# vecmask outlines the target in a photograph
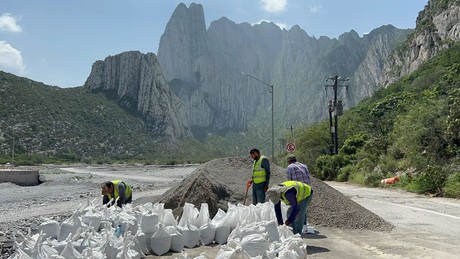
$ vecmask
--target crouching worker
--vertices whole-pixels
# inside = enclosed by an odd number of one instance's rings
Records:
[[[122,207],[123,204],[132,203],[132,191],[131,186],[120,180],[115,180],[113,181],[108,181],[101,184],[101,193],[103,196],[103,205],[108,204],[108,207],[112,206],[115,200],[118,207]]]
[[[311,193],[311,187],[307,184],[297,181],[286,181],[282,183],[273,186],[267,190],[266,195],[270,201],[274,204],[275,211],[277,220],[279,225],[283,224],[283,220],[281,210],[281,201],[290,206],[288,209],[287,214],[288,217],[284,224],[288,226],[292,226],[294,234],[301,234],[305,219],[305,212],[308,205],[307,199]]]

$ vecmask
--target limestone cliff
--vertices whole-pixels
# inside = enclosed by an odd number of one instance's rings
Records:
[[[356,83],[361,84],[351,91],[352,97],[344,96],[351,106],[374,91],[374,83],[380,75],[384,60],[389,52],[404,40],[394,35],[407,35],[407,31],[397,29],[393,27],[383,28],[363,37],[352,31],[343,34],[337,39],[322,37],[318,39],[310,36],[297,25],[288,30],[281,29],[273,23],[264,22],[254,25],[246,23],[237,24],[224,17],[211,23],[206,31],[203,7],[199,4],[191,4],[188,8],[183,4],[179,4],[167,25],[158,49],[158,58],[172,90],[181,100],[185,108],[189,124],[195,136],[209,133],[233,131],[245,131],[249,121],[259,120],[268,128],[270,119],[271,101],[270,86],[273,85],[274,109],[278,128],[282,129],[291,125],[296,125],[314,121],[327,116],[327,106],[330,93],[324,91],[325,79],[334,74],[344,77],[356,78]],[[241,74],[249,74],[263,82]]]
[[[416,30],[399,50],[394,52],[385,63],[382,76],[379,81],[379,85],[387,86],[401,77],[410,73],[417,69],[423,63],[434,56],[441,50],[447,48],[460,39],[460,1],[456,0],[429,0],[423,11],[420,12],[416,22]]]
[[[191,131],[188,125],[188,121],[179,99],[171,92],[162,72],[156,56],[152,53],[143,54],[137,51],[131,51],[108,57],[103,61],[97,61],[93,64],[91,72],[84,86],[91,91],[102,91],[115,98],[121,106],[132,111],[142,117],[152,135],[159,136],[166,136],[173,140],[192,136]]]

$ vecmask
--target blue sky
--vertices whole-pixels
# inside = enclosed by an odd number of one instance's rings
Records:
[[[179,3],[185,3],[188,7],[191,2],[202,4],[207,24],[224,16],[237,23],[247,22],[253,24],[263,21],[272,21],[287,29],[297,24],[311,36],[337,38],[340,34],[355,29],[361,36],[382,25],[391,24],[398,28],[415,28],[415,21],[419,11],[423,9],[429,0],[205,0],[187,1],[165,0],[11,0],[0,0],[0,70],[47,84],[62,87],[71,87],[83,85],[91,70],[92,64],[97,60],[102,60],[111,55],[115,55],[125,51],[138,50],[144,53],[150,52],[157,53],[160,38],[172,13]]]

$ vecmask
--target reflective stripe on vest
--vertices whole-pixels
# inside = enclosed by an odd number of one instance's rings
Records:
[[[256,161],[255,159],[253,166],[253,170],[252,179],[255,184],[261,183],[266,181],[266,174],[265,169],[261,167],[261,165],[262,159],[267,158],[264,156],[260,156],[260,158]]]
[[[307,184],[297,181],[288,181],[280,183],[288,188],[282,193],[280,198],[284,203],[288,205],[290,204],[286,197],[285,198],[285,194],[289,189],[294,188],[296,189],[296,199],[297,203],[298,203],[308,197],[311,193],[311,187]]]
[[[114,197],[112,198],[116,199],[119,197],[119,184],[122,183],[125,185],[125,197],[127,198],[131,196],[132,194],[131,186],[130,186],[124,182],[123,182],[120,180],[113,180],[115,181],[110,181],[113,183],[114,187]],[[109,200],[112,199],[111,193],[110,195],[109,193],[108,196]]]

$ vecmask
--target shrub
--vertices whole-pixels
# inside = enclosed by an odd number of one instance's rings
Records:
[[[353,171],[353,169],[354,169],[352,165],[348,165],[340,169],[339,170],[336,180],[340,182],[346,182]]]
[[[360,171],[357,171],[352,174],[349,175],[348,182],[361,185],[364,185],[365,180],[365,176],[364,172]]]
[[[456,198],[460,198],[460,172],[456,172],[448,177],[446,181],[445,186],[443,189],[444,193],[446,197]]]
[[[379,186],[381,181],[384,177],[384,176],[379,166],[376,166],[372,172],[367,173],[363,174],[365,175],[364,179],[364,183],[366,186],[375,187]]]
[[[413,178],[413,181],[407,186],[408,190],[418,193],[425,193],[440,194],[446,180],[447,176],[446,172],[438,166],[428,166],[426,169]]]

